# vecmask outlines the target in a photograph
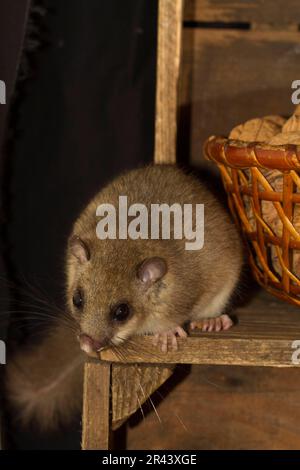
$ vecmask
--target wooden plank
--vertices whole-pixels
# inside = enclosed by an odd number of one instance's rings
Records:
[[[173,366],[166,367],[154,365],[147,366],[140,364],[126,365],[112,364],[112,415],[113,429],[116,429],[123,421],[134,413],[137,409],[141,409],[143,403],[149,399],[150,395],[164,383],[173,373]]]
[[[131,425],[127,427],[127,449],[197,449],[201,450],[222,449],[300,449],[299,427],[300,415],[299,399],[300,379],[299,369],[260,368],[208,366],[192,366],[191,370],[186,371],[178,369],[166,387],[162,387],[152,398],[160,418],[161,424],[153,411],[145,412],[146,418],[142,419],[138,413],[130,421]]]
[[[244,1],[228,0],[185,0],[184,16],[184,20],[189,21],[218,22],[247,22],[281,24],[293,23],[300,24],[300,13],[298,0],[248,0]]]
[[[293,351],[292,346],[294,340],[300,340],[300,336],[295,336],[293,340],[278,340],[266,338],[256,339],[244,338],[246,339],[230,338],[220,334],[219,338],[215,338],[197,337],[189,337],[188,339],[180,341],[179,351],[175,352],[170,352],[166,355],[157,352],[149,338],[137,339],[135,343],[136,349],[144,352],[137,352],[131,351],[127,353],[127,363],[140,363],[189,364],[231,365],[254,366],[285,367],[295,367],[292,362],[292,355]],[[118,356],[113,351],[107,351],[100,356],[102,360],[113,362],[121,362]]]
[[[260,297],[256,298],[250,305],[244,308],[237,309],[235,313],[238,319],[238,324],[226,332],[212,333],[205,333],[201,332],[193,333],[186,339],[179,340],[179,350],[175,352],[161,353],[153,346],[151,337],[136,338],[134,346],[127,347],[126,354],[126,363],[134,363],[195,364],[257,366],[286,367],[299,367],[291,361],[294,350],[294,341],[300,340],[300,312],[298,308],[276,300],[272,297],[265,293]],[[115,355],[111,350],[101,352],[101,359],[107,361],[120,362],[120,356]]]
[[[227,135],[234,126],[249,119],[270,114],[279,114],[288,115],[292,113],[294,107],[291,101],[291,84],[299,74],[300,33],[296,32],[246,31],[196,29],[184,29],[183,41],[182,84],[180,95],[180,107],[185,110],[185,121],[181,123],[182,127],[188,126],[190,143],[185,143],[186,148],[190,146],[191,163],[196,164],[203,163],[202,146],[206,138],[210,135]]]
[[[83,409],[82,426],[82,450],[102,450],[109,449],[110,439],[110,426],[111,422],[110,409],[110,387],[111,365],[98,362],[87,362],[85,366],[84,377]]]
[[[181,41],[182,19],[182,0],[159,0],[158,23],[157,65],[156,94],[155,140],[155,154],[154,159],[155,163],[176,163],[177,104],[178,82],[179,72]]]

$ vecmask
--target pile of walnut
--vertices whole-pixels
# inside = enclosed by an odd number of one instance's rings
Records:
[[[268,116],[261,118],[252,119],[236,127],[230,132],[229,137],[231,139],[249,142],[263,142],[267,144],[274,145],[295,144],[300,146],[300,105],[298,105],[295,110],[294,114],[287,120],[280,116]],[[282,223],[272,202],[268,201],[262,201],[261,208],[263,218],[276,237],[282,237]],[[262,173],[275,192],[282,193],[283,181],[282,172],[275,170],[261,169]],[[250,196],[244,195],[244,199],[245,209],[250,223],[254,231],[256,230],[256,221],[253,212],[253,206]],[[271,256],[273,268],[277,274],[282,275],[282,269],[278,254],[278,250],[272,244],[271,249]],[[290,268],[295,275],[300,278],[300,250],[294,250],[292,264]],[[299,233],[300,231],[300,204],[295,204],[292,223]],[[250,170],[244,170],[244,176],[248,181],[248,185],[251,186],[251,175]],[[300,188],[297,186],[297,192],[300,192]]]

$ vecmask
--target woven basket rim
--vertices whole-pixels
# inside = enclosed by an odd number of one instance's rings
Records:
[[[300,171],[300,145],[293,144],[277,145],[272,145],[260,142],[247,142],[219,136],[210,136],[205,142],[203,148],[205,157],[219,164],[224,164],[233,168],[240,168],[259,167],[269,169],[277,169],[282,171],[295,170]]]

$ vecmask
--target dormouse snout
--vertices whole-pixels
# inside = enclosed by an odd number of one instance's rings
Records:
[[[89,355],[93,355],[97,352],[99,352],[107,346],[108,342],[107,337],[100,341],[94,339],[88,335],[84,333],[81,333],[78,338],[79,339],[80,347],[83,351]]]

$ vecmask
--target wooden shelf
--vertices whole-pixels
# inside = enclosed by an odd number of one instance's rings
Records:
[[[298,339],[300,344],[300,309],[279,300],[264,292],[259,292],[251,302],[245,306],[237,309],[235,313],[239,323],[226,332],[212,333],[192,332],[188,339],[179,339],[179,350],[175,352],[161,353],[153,346],[151,337],[145,337],[137,338],[133,341],[126,348],[122,347],[122,357],[126,357],[126,363],[193,364],[226,365],[289,367],[298,367],[292,361],[292,355],[295,351],[292,343]],[[123,362],[121,355],[111,350],[101,352],[100,359],[104,361],[115,362]]]

